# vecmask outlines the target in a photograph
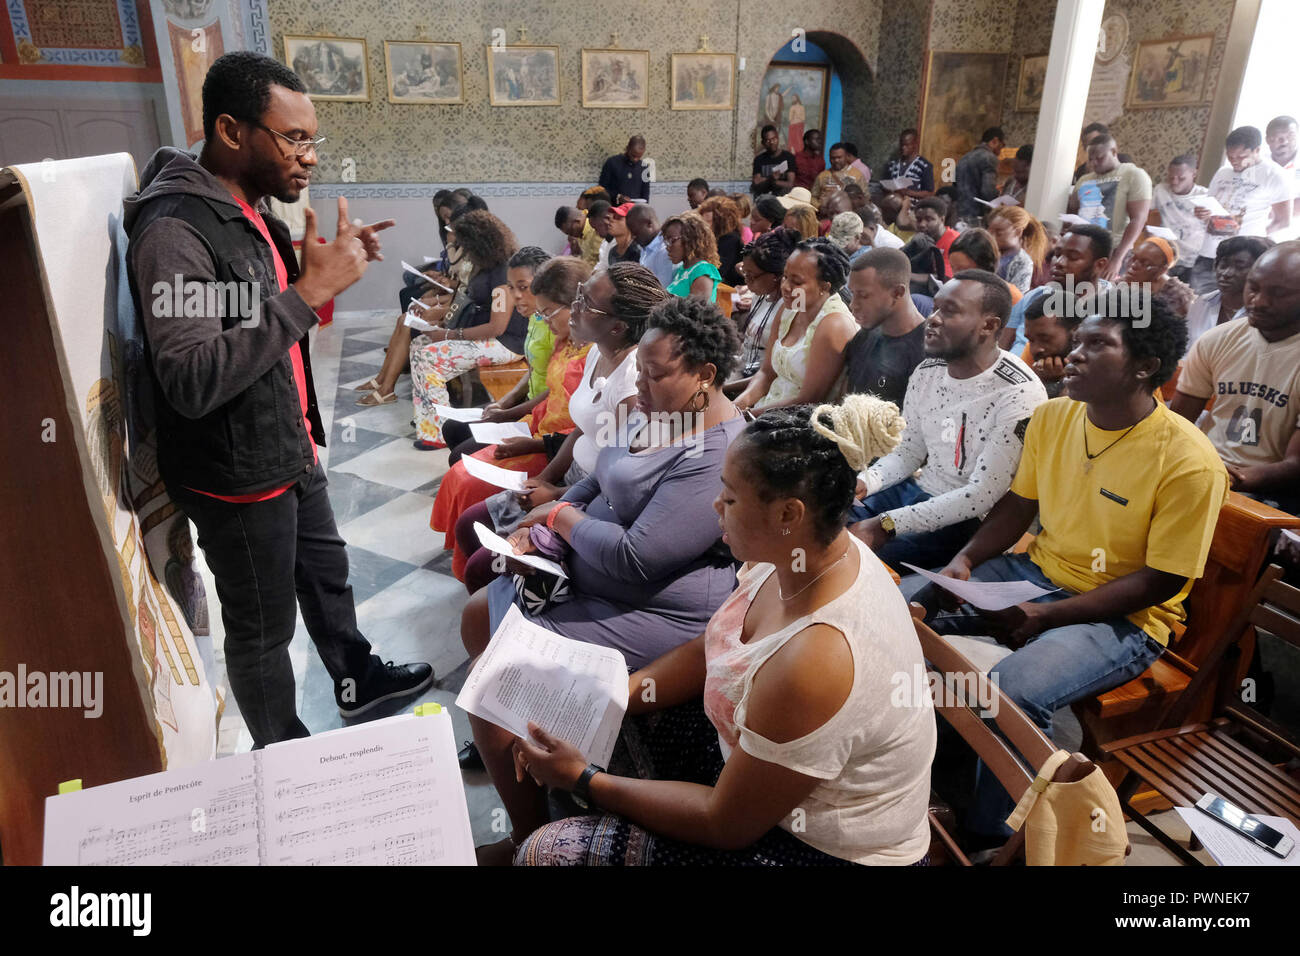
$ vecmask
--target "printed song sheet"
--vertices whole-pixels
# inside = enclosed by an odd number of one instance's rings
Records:
[[[607,767],[628,702],[628,673],[624,657],[616,650],[571,640],[528,621],[516,605],[511,607],[469,676],[456,702],[463,709],[527,739],[529,720],[578,748],[590,762]]]
[[[171,865],[259,865],[259,796],[256,780],[256,754],[243,754],[190,768],[167,771],[48,798],[46,804],[43,864],[52,865],[88,866]]]
[[[263,775],[263,795],[266,808],[267,864],[274,865],[473,865],[475,861],[464,792],[455,756],[456,748],[449,715],[403,718],[368,727],[365,734],[358,728],[303,739],[269,753],[268,772]]]
[[[472,455],[465,455],[460,459],[466,471],[472,476],[495,486],[518,492],[526,491],[524,484],[528,477],[526,473],[502,468],[480,460]]]
[[[533,436],[528,423],[519,421],[499,423],[479,422],[470,423],[470,431],[475,441],[484,444],[497,444],[508,438],[515,437],[529,438]]]
[[[902,561],[903,566],[980,610],[997,611],[1052,593],[1060,588],[1046,589],[1027,581],[994,581],[988,582],[969,580],[963,581],[928,571]]]

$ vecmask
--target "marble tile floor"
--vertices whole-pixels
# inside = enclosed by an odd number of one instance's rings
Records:
[[[435,669],[435,683],[423,695],[378,708],[362,719],[374,719],[409,710],[420,702],[435,701],[450,709],[458,740],[470,739],[468,717],[453,705],[469,668],[459,634],[460,612],[467,598],[464,588],[450,573],[450,553],[442,550],[442,536],[429,529],[428,518],[440,479],[447,469],[447,452],[414,450],[409,375],[399,379],[396,404],[357,409],[355,387],[378,372],[395,316],[393,309],[337,313],[331,325],[313,332],[312,361],[321,412],[330,443],[320,451],[340,532],[347,543],[359,627],[386,661],[428,661]],[[289,650],[297,683],[298,713],[314,733],[347,726],[335,707],[332,684],[300,620]],[[219,730],[218,756],[249,750],[252,743],[225,678],[221,615],[215,603],[216,586],[205,564],[199,560],[208,595],[217,673],[213,676],[226,702]],[[463,774],[475,844],[500,840],[504,815],[486,772]],[[1173,865],[1176,859],[1133,823],[1128,825],[1133,850],[1128,865]],[[1081,729],[1067,709],[1058,714],[1054,737],[1064,748],[1077,750]],[[1155,818],[1172,833],[1186,835],[1187,828],[1173,811]]]

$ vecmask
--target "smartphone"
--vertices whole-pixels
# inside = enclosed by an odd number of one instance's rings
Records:
[[[1240,808],[1213,794],[1207,793],[1194,805],[1200,810],[1227,826],[1239,832],[1254,843],[1281,858],[1286,858],[1294,847],[1294,840],[1269,826]]]

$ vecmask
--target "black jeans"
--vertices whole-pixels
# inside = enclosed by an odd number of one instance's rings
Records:
[[[266,501],[243,504],[225,502],[176,487],[168,490],[198,529],[198,542],[214,575],[224,623],[226,666],[234,696],[257,748],[283,740],[310,735],[297,715],[295,681],[288,651],[300,607],[309,634],[335,684],[351,676],[360,685],[371,668],[381,663],[357,628],[345,543],[337,532],[323,469],[316,465],[283,494]]]

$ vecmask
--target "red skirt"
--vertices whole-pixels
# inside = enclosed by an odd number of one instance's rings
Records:
[[[456,522],[467,509],[503,489],[469,475],[462,463],[458,461],[442,478],[431,513],[430,526],[433,530],[444,534],[444,550],[453,550],[453,574],[463,583],[465,579],[465,569],[468,558],[457,546],[455,535]],[[549,461],[543,452],[498,460],[494,458],[496,444],[476,451],[473,456],[484,462],[509,470],[522,472],[531,478],[541,473]]]

